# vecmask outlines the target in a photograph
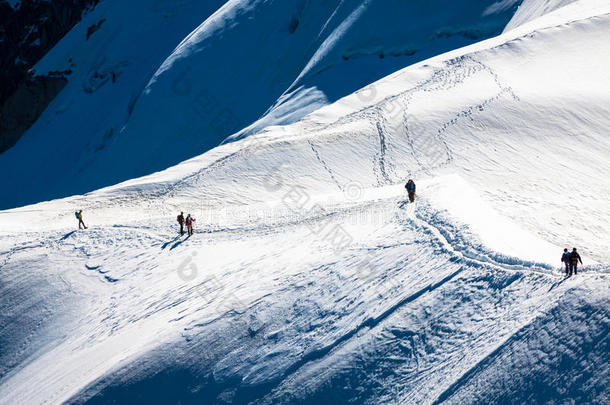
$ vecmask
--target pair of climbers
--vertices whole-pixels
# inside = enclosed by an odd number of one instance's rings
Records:
[[[184,217],[183,212],[179,212],[181,213],[177,216],[177,222],[179,223],[180,227],[180,235],[184,235],[184,225],[186,225],[187,229],[188,236],[191,236],[193,233],[193,223],[195,222],[195,218],[192,217],[189,213],[186,218]]]
[[[407,183],[405,185],[405,189],[406,189],[408,193],[408,197],[410,202],[413,203],[415,198],[416,186],[413,180],[411,179],[409,179]]]
[[[582,265],[582,260],[575,246],[572,251],[573,252],[569,252],[567,248],[565,248],[563,253],[561,259],[565,266],[565,276],[571,276],[572,274],[576,275],[577,271],[578,261]]]
[[[75,216],[78,221],[78,223],[79,229],[87,229],[87,226],[84,224],[83,219],[82,209],[80,210],[75,212]],[[82,228],[81,226],[82,224]]]

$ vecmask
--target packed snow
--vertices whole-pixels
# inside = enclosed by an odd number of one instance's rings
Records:
[[[544,14],[533,13],[499,36],[413,64],[318,109],[290,124],[266,126],[247,135],[248,128],[224,144],[167,169],[92,192],[0,212],[0,404],[87,403],[609,403],[609,334],[610,220],[610,137],[610,69],[610,1],[578,0]],[[220,15],[231,15],[238,2],[229,2],[180,45],[146,89],[150,96],[181,72],[180,58],[201,40],[201,28]],[[559,260],[564,247],[578,247],[584,263],[577,275],[565,278]],[[194,236],[179,236],[175,217],[181,210],[196,217]],[[416,202],[409,204],[403,185],[409,177],[417,182]],[[78,231],[74,211],[82,208],[87,229]],[[548,1],[528,2],[530,10],[539,10]],[[503,0],[496,8],[513,7]]]

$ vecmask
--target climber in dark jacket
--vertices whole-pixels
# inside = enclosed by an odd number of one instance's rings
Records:
[[[183,212],[181,212],[177,217],[177,222],[179,223],[180,227],[180,235],[182,235],[184,234],[184,230],[183,226],[184,226],[185,219],[183,215]]]
[[[413,180],[411,179],[409,179],[405,186],[405,187],[408,192],[409,201],[412,203],[413,202],[414,202],[416,187],[416,186]]]

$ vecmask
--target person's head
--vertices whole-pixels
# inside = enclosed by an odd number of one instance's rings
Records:
[[[82,211],[82,210],[83,209],[79,210],[79,213],[83,212]]]
[[[180,212],[181,215],[183,215],[183,212]]]
[[[577,250],[577,248],[574,247],[573,250],[575,253]]]
[[[567,252],[569,250],[566,248],[564,248],[564,252]]]
[[[413,180],[411,179],[408,180],[409,183],[413,183]]]
[[[190,213],[186,216],[190,217],[192,215]]]

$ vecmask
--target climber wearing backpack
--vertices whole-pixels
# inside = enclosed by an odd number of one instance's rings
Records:
[[[177,222],[179,223],[180,227],[180,235],[182,235],[184,234],[184,230],[183,228],[185,220],[183,214],[183,212],[181,212],[177,217]]]
[[[195,219],[189,214],[188,214],[185,220],[185,221],[187,228],[188,235],[190,236],[193,234],[193,230],[192,225],[193,227],[193,222],[195,222]]]
[[[567,277],[569,275],[570,257],[571,253],[570,252],[569,253],[567,248],[564,248],[564,251],[561,258],[561,262],[563,262],[565,266],[565,273]]]
[[[85,229],[87,229],[87,228],[84,223],[83,220],[82,210],[80,210],[75,212],[75,215],[78,221],[79,229],[83,229],[81,226]]]
[[[411,179],[409,179],[405,186],[406,189],[408,193],[409,200],[412,204],[414,201],[416,189],[416,186],[413,180]]]
[[[570,263],[569,270],[569,275],[572,275],[572,272],[575,276],[577,274],[577,270],[578,262],[582,263],[581,257],[578,253],[576,248],[573,248],[573,250],[570,254],[570,258],[569,259]]]

